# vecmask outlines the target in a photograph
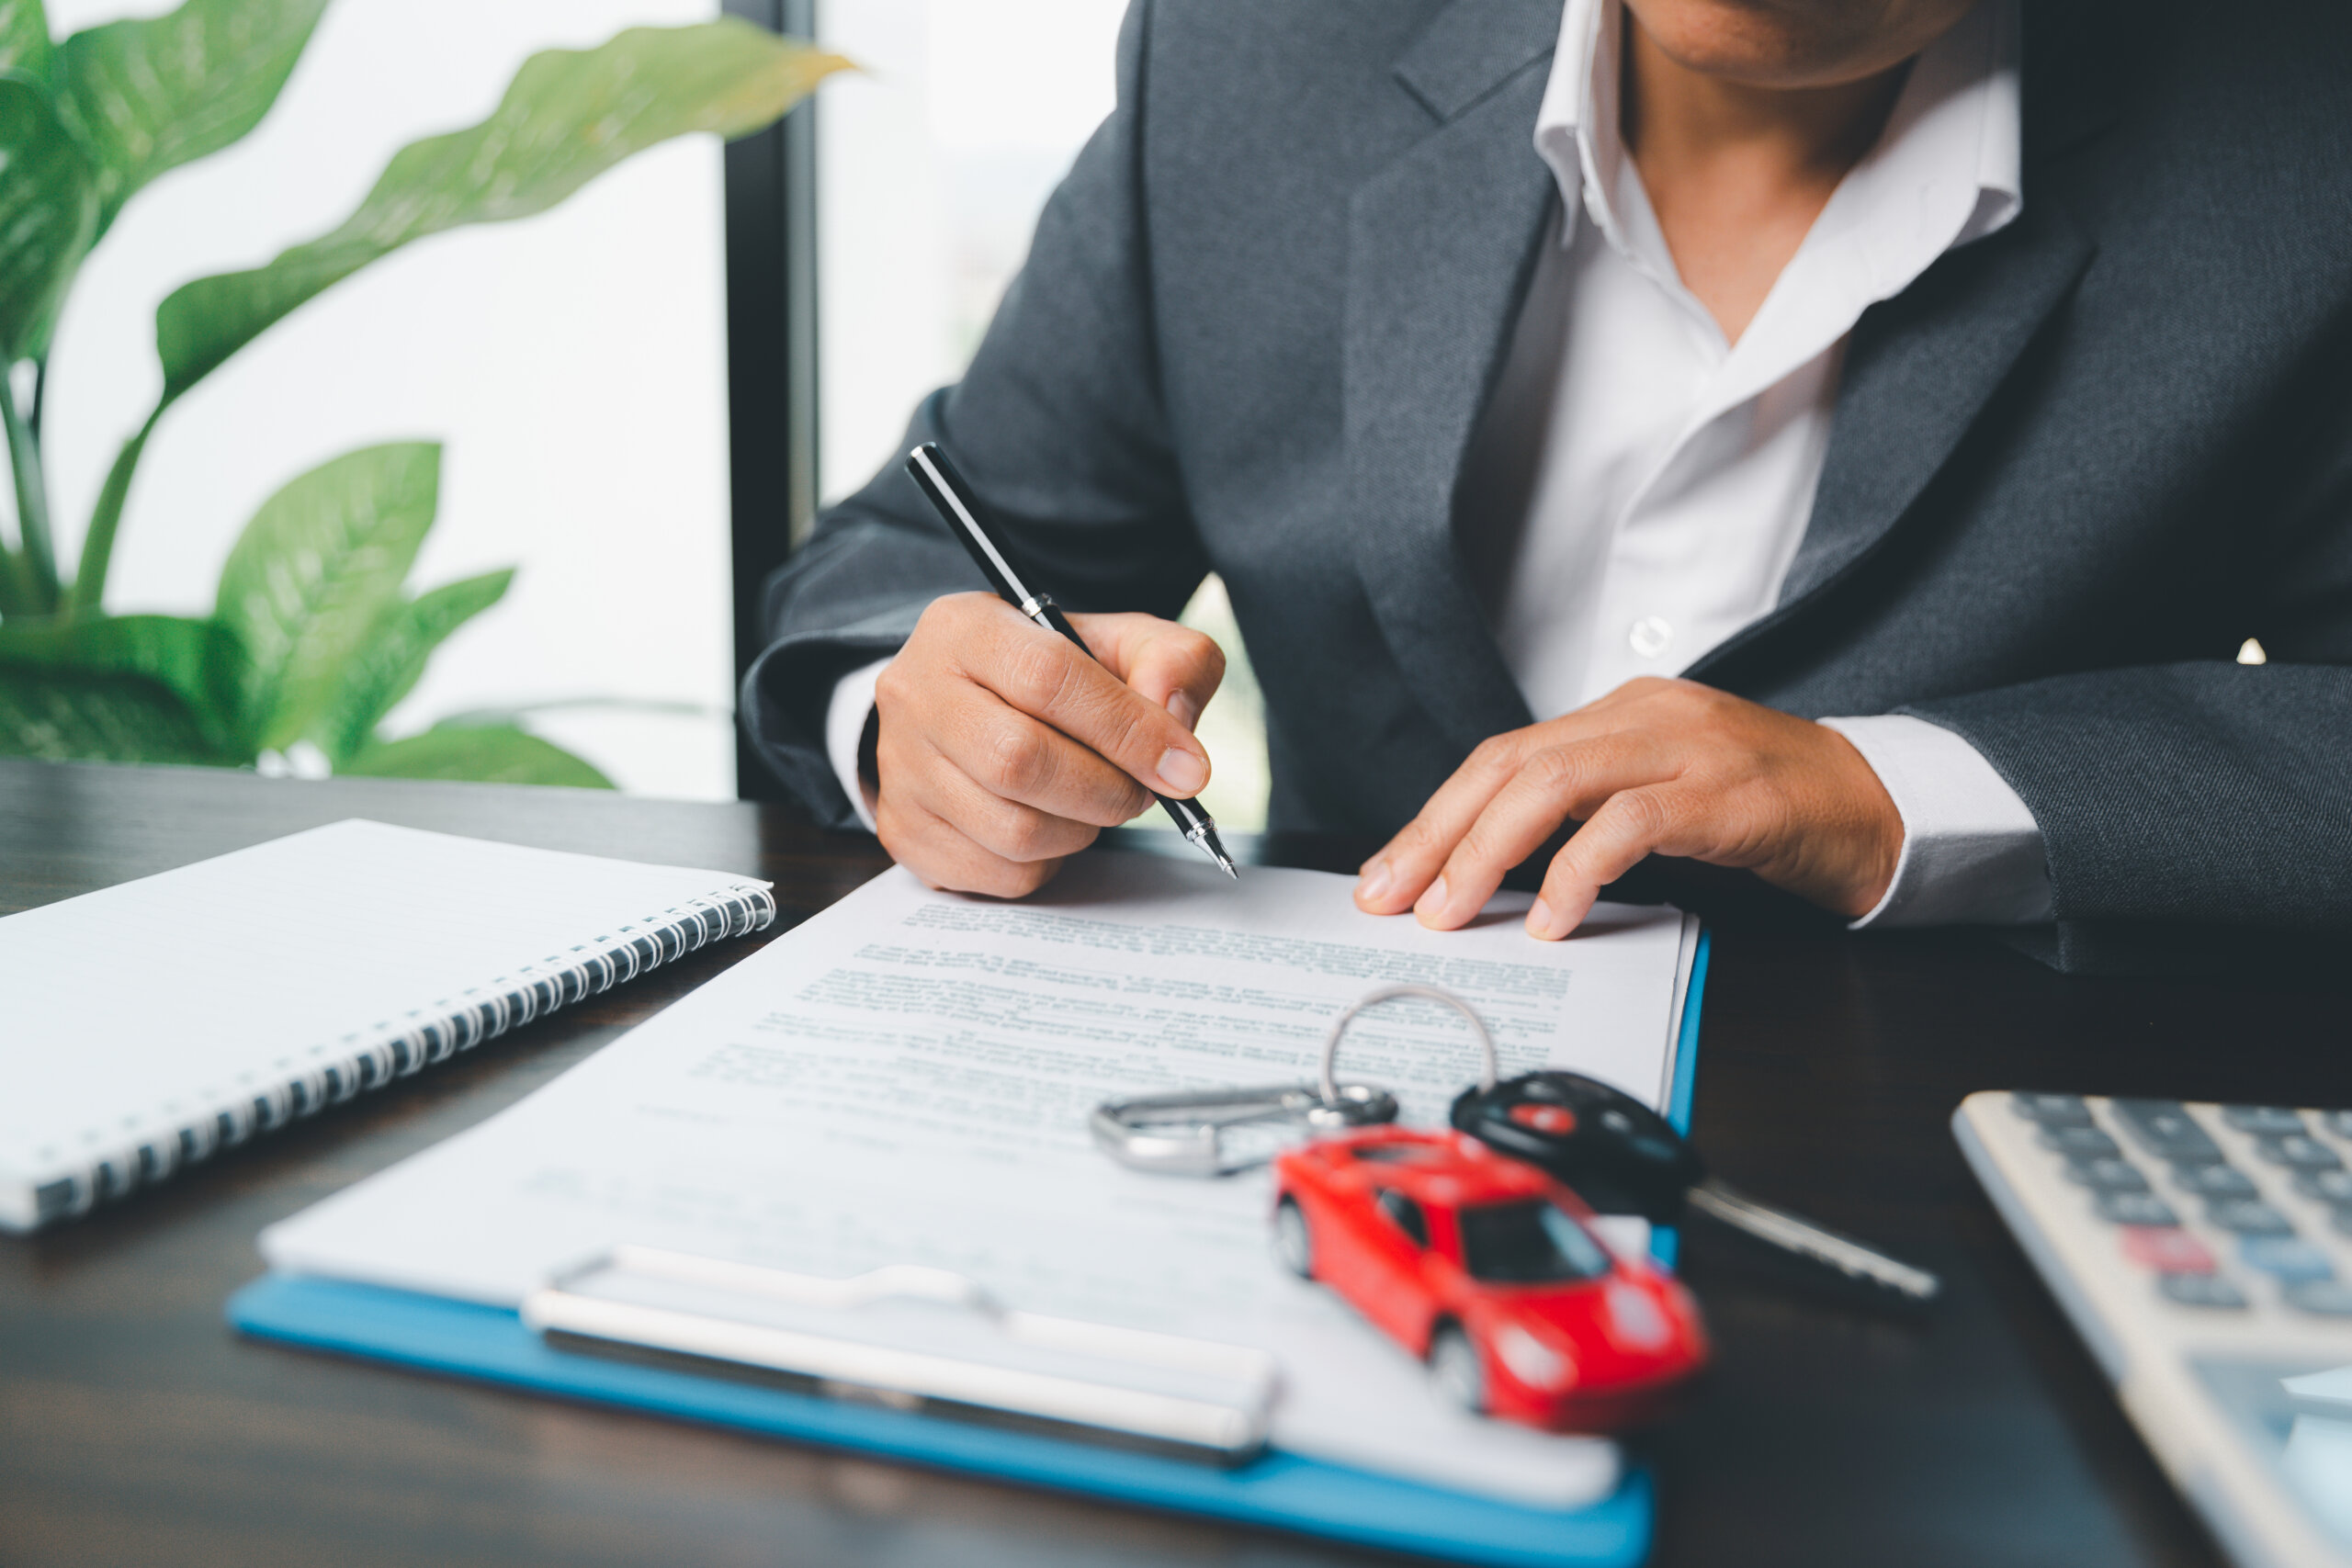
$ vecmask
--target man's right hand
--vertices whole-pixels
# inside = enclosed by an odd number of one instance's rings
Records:
[[[1211,637],[1168,621],[1140,614],[1074,615],[1070,618],[1095,660],[987,592],[944,596],[928,606],[912,635],[876,682],[872,805],[880,840],[894,858],[934,887],[1017,898],[1052,877],[1063,858],[1092,842],[1101,828],[1124,823],[1151,806],[1150,793],[1190,798],[1207,783],[1210,761],[1191,729],[1222,680],[1225,657]]]

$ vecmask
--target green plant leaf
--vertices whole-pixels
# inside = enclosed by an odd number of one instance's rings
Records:
[[[684,28],[627,29],[594,51],[545,51],[524,62],[497,109],[479,126],[413,143],[397,153],[355,213],[330,234],[284,252],[264,268],[197,279],[171,294],[156,310],[157,342],[168,402],[255,336],[332,284],[407,243],[461,225],[521,218],[541,212],[638,151],[691,130],[737,137],[771,123],[846,61],[729,17]]]
[[[613,789],[611,781],[586,761],[513,726],[443,726],[409,738],[371,745],[336,772],[354,775],[564,785],[591,788]]]
[[[164,682],[142,674],[102,670],[0,663],[0,754],[58,761],[221,764],[234,761],[221,753],[189,705]]]
[[[53,53],[51,37],[41,0],[0,0],[0,69],[16,69],[36,78],[47,79],[51,74]]]
[[[61,118],[46,85],[18,71],[0,71],[0,365],[40,355],[45,348],[56,309],[94,236],[97,210],[91,166],[78,141]]]
[[[0,624],[0,680],[112,689],[122,683],[160,687],[200,739],[203,756],[192,759],[179,755],[188,748],[177,739],[164,747],[175,759],[228,762],[251,761],[253,751],[239,749],[233,715],[239,689],[242,651],[232,637],[214,622],[158,615],[62,620],[15,619]]]
[[[417,682],[434,649],[465,622],[499,601],[514,573],[510,568],[438,587],[413,600],[401,599],[385,607],[345,667],[341,679],[312,727],[311,737],[338,768],[370,744],[379,722]]]
[[[74,34],[57,50],[56,79],[70,111],[87,138],[96,168],[99,233],[104,231],[130,194],[173,167],[220,150],[250,132],[272,106],[309,39],[326,0],[191,0],[161,17],[121,20]]]
[[[367,447],[336,458],[292,480],[263,504],[232,548],[220,578],[215,618],[235,637],[244,654],[237,716],[254,750],[281,749],[308,731],[380,615],[394,600],[435,514],[440,446],[425,442]]]

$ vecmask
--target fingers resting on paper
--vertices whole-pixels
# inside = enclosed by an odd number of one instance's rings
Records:
[[[1207,783],[1210,760],[1191,729],[1223,677],[1224,655],[1207,637],[1158,617],[1131,614],[1070,616],[1094,659],[990,595],[971,592],[935,600],[876,683],[874,744],[875,815],[878,834],[893,857],[934,886],[1013,897],[1034,891],[1103,827],[1123,823],[1151,806],[1150,792],[1188,798]]]
[[[1491,898],[1504,876],[1567,823],[1578,826],[1553,859],[1526,923],[1531,935],[1555,940],[1580,924],[1603,887],[1654,853],[1752,870],[1767,881],[1851,918],[1873,908],[1891,882],[1905,836],[1900,814],[1866,760],[1837,731],[1688,681],[1640,678],[1564,716],[1492,738],[1478,747],[1406,828],[1363,865],[1355,897],[1360,907],[1376,914],[1413,911],[1423,925],[1444,931],[1463,926]]]

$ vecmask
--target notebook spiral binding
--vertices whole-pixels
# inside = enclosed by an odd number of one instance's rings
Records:
[[[449,1010],[435,1013],[421,1010],[311,1051],[322,1060],[270,1087],[204,1109],[175,1131],[130,1144],[37,1188],[35,1201],[40,1222],[80,1213],[263,1133],[420,1070],[586,997],[598,994],[713,942],[766,929],[777,915],[774,894],[764,886],[746,885],[719,896],[695,898],[557,955],[539,960],[433,1006]]]

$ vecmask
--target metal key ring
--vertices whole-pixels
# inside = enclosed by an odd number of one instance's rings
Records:
[[[1488,1031],[1475,1010],[1460,997],[1435,986],[1400,985],[1378,988],[1363,996],[1346,1009],[1334,1022],[1325,1043],[1320,1062],[1319,1089],[1325,1105],[1337,1101],[1339,1091],[1334,1071],[1337,1049],[1349,1024],[1360,1012],[1381,1002],[1404,998],[1417,998],[1442,1003],[1455,1010],[1469,1023],[1482,1051],[1483,1067],[1479,1086],[1481,1092],[1493,1089],[1498,1078],[1498,1057]]]

